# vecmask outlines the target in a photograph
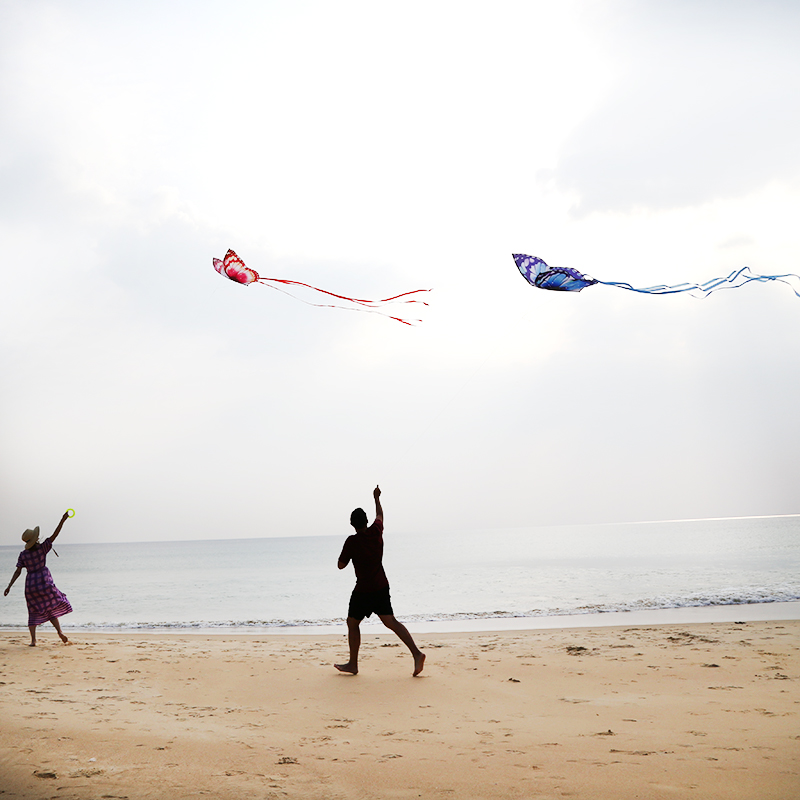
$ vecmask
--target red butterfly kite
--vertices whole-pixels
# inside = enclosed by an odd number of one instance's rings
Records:
[[[409,321],[393,315],[384,313],[382,309],[387,305],[394,302],[429,304],[419,299],[403,299],[418,293],[430,291],[426,289],[415,290],[380,300],[367,300],[340,295],[297,281],[273,278],[263,278],[254,270],[246,266],[242,260],[233,250],[229,249],[223,260],[213,258],[213,264],[217,272],[234,281],[245,285],[257,282],[283,292],[309,305],[320,307],[326,307],[380,313],[404,324],[411,325],[422,320]],[[345,301],[348,305],[309,302],[289,293],[274,284],[302,287]]]

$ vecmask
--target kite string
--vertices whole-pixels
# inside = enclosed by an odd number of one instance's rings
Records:
[[[521,319],[529,313],[528,307],[522,307],[520,313],[511,317],[498,335],[492,345],[488,347],[484,356],[455,389],[440,404],[438,409],[427,420],[423,425],[415,426],[416,434],[402,453],[390,462],[392,466],[396,467],[404,462],[411,451],[418,443],[432,429],[434,425],[444,414],[447,408],[452,407],[455,401],[483,370],[490,358],[496,355],[502,343],[508,340],[508,334],[512,329],[517,327]]]
[[[420,289],[402,293],[391,297],[375,301],[350,297],[341,295],[301,282],[287,279],[267,278],[258,277],[258,281],[267,285],[271,285],[271,283],[280,283],[286,285],[290,285],[301,286],[340,299],[372,307],[376,307],[382,303],[389,303],[404,297],[424,292],[430,292],[432,289]],[[429,304],[424,301],[417,298],[401,301],[407,303],[421,303],[426,306]]]
[[[285,294],[309,306],[321,308],[332,308],[341,310],[362,312],[365,313],[375,313],[381,315],[412,327],[415,327],[414,323],[418,322],[421,323],[422,319],[415,319],[411,321],[386,313],[378,308],[372,307],[353,307],[329,304],[314,303],[297,296],[277,286],[267,283],[262,282],[263,279],[259,279],[262,285]],[[295,283],[291,281],[284,281],[287,283]],[[419,291],[431,291],[429,290],[416,290]],[[406,301],[409,302],[421,302],[419,301]],[[429,304],[423,303],[427,306]]]

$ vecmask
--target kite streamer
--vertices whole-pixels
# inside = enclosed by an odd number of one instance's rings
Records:
[[[254,270],[246,266],[243,261],[233,250],[229,249],[223,260],[213,258],[213,265],[217,272],[235,282],[247,285],[256,282],[282,292],[311,306],[337,308],[348,310],[367,311],[381,314],[409,326],[422,320],[411,321],[384,312],[385,307],[393,303],[420,303],[427,306],[425,301],[410,296],[430,291],[429,289],[419,289],[378,300],[369,300],[350,297],[338,294],[298,281],[274,278],[263,278]],[[281,286],[302,287],[328,296],[344,302],[346,305],[331,303],[316,303],[305,300],[285,290]]]
[[[705,297],[717,290],[737,288],[753,281],[761,282],[776,281],[789,285],[799,298],[800,293],[789,280],[795,278],[800,286],[800,276],[792,273],[776,275],[761,275],[753,273],[746,267],[735,270],[726,276],[713,279],[701,284],[695,283],[683,283],[671,286],[659,285],[643,288],[636,288],[627,283],[597,280],[574,269],[561,267],[551,267],[540,258],[523,254],[512,254],[517,267],[527,282],[538,288],[557,291],[580,291],[588,286],[599,284],[611,286],[646,294],[671,294],[687,292],[695,296]]]

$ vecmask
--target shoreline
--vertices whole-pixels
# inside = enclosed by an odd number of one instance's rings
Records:
[[[73,647],[60,645],[53,630],[42,630],[37,648],[27,648],[27,631],[0,633],[0,768],[4,777],[4,799],[23,800],[37,795],[83,800],[106,796],[137,800],[204,795],[233,800],[293,797],[302,800],[466,797],[489,800],[571,797],[575,800],[627,800],[668,797],[680,800],[787,800],[800,788],[797,682],[800,678],[800,620],[728,622],[413,634],[428,658],[422,676],[411,678],[413,659],[400,643],[374,631],[364,632],[359,676],[344,675],[332,666],[347,655],[346,634],[289,636],[176,633],[73,633]]]
[[[747,622],[764,621],[800,620],[800,601],[790,601],[672,608],[531,617],[486,617],[475,619],[419,620],[397,617],[414,633],[468,633],[632,626],[651,625],[673,625],[743,621]],[[243,626],[197,626],[107,627],[71,626],[68,615],[60,619],[65,632],[117,635],[161,634],[215,636],[317,636],[340,635],[344,629],[345,621],[329,625]],[[367,618],[361,626],[365,633],[392,635],[380,622]],[[0,634],[27,631],[27,626],[0,627]]]

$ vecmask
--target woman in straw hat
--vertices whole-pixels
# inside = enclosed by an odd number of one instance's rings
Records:
[[[52,543],[58,536],[64,523],[70,515],[66,511],[53,534],[42,543],[39,543],[39,526],[25,531],[22,535],[25,546],[18,559],[16,570],[4,593],[6,597],[24,567],[28,570],[25,585],[25,596],[28,608],[29,618],[28,622],[31,638],[30,647],[36,646],[36,627],[48,621],[53,625],[62,641],[65,645],[71,643],[61,630],[58,618],[71,612],[72,608],[67,598],[55,585],[51,574],[46,565],[46,555],[52,548]]]

